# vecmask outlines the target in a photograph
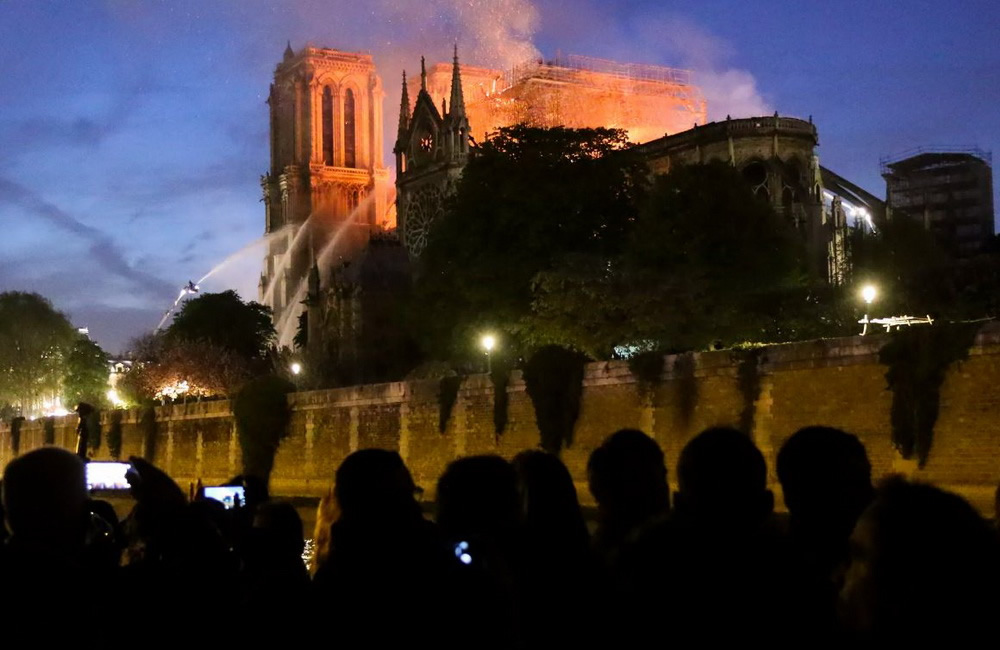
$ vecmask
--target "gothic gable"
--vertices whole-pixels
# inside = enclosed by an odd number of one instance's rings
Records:
[[[418,95],[411,123],[407,146],[408,157],[412,166],[417,167],[433,161],[440,142],[439,138],[442,130],[443,120],[428,93],[422,90]]]

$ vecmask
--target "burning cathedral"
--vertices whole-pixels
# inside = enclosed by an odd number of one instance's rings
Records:
[[[398,309],[410,283],[410,263],[421,255],[429,233],[459,177],[473,145],[497,128],[523,122],[539,126],[624,128],[643,153],[653,173],[667,173],[673,165],[723,160],[740,169],[755,190],[796,224],[813,251],[813,271],[833,284],[845,281],[849,268],[848,227],[872,228],[884,214],[884,203],[818,163],[818,133],[812,121],[774,115],[706,123],[706,103],[688,71],[573,56],[553,61],[531,60],[506,71],[460,65],[457,47],[452,62],[427,66],[421,58],[419,79],[404,75],[395,141],[395,187],[383,159],[383,85],[370,55],[309,46],[295,53],[289,45],[276,68],[269,93],[271,166],[261,180],[270,245],[259,284],[259,300],[272,308],[280,346],[298,347],[350,372],[341,381],[373,381],[391,373],[394,360],[407,358],[406,341],[397,334]]]

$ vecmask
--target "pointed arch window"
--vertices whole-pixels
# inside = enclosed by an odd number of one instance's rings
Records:
[[[346,89],[344,96],[344,166],[351,168],[356,167],[355,103],[354,92],[350,89]]]
[[[323,89],[322,104],[322,152],[324,165],[332,166],[334,162],[333,152],[334,148],[333,143],[333,100],[331,88],[327,86]]]

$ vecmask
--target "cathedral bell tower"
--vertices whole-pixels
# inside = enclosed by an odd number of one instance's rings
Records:
[[[388,172],[383,163],[382,120],[383,88],[370,55],[309,46],[295,53],[289,45],[277,66],[267,102],[270,110],[270,170],[261,180],[266,213],[265,226],[271,237],[259,287],[259,300],[272,308],[280,345],[291,346],[310,287],[310,270],[322,285],[330,276],[331,270],[357,258],[373,233],[383,229],[388,207]]]
[[[444,199],[452,190],[469,156],[469,123],[467,118],[456,45],[454,54],[450,98],[450,105],[444,104],[439,112],[427,90],[427,78],[424,58],[421,59],[421,86],[411,115],[405,72],[403,76],[403,88],[396,144],[395,142],[398,232],[412,259],[419,257],[426,245],[430,228],[443,212]]]

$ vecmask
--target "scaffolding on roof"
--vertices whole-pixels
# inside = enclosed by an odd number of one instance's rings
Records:
[[[529,79],[537,79],[567,83],[581,83],[581,72],[593,72],[609,78],[627,82],[632,85],[622,88],[626,92],[638,94],[668,95],[680,100],[687,109],[696,113],[704,112],[704,100],[698,87],[692,84],[692,71],[648,64],[622,63],[610,60],[578,55],[570,55],[549,60],[531,59],[516,65],[503,73],[497,86],[490,94],[500,94]]]
[[[975,146],[946,147],[942,146],[927,146],[923,147],[916,147],[894,155],[880,157],[879,161],[882,175],[890,172],[892,167],[897,164],[919,156],[930,154],[952,155],[961,156],[965,155],[974,157],[992,166],[992,152]]]

